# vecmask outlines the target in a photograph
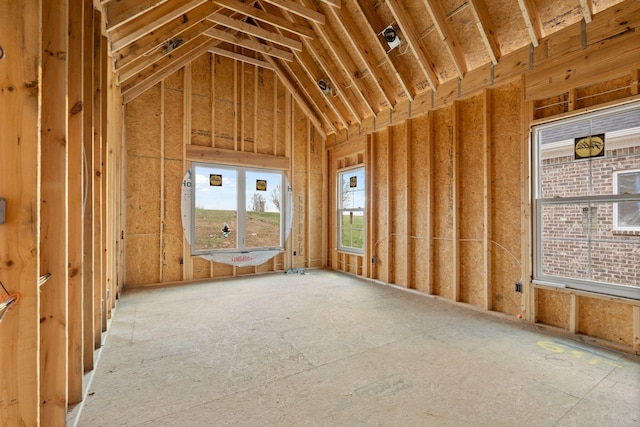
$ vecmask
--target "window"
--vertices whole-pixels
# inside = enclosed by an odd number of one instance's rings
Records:
[[[550,285],[579,289],[611,295],[640,299],[640,224],[640,102],[626,105],[534,127],[534,235],[534,282]]]
[[[353,169],[345,170],[338,173],[337,187],[338,201],[338,246],[340,250],[360,253],[364,253],[365,231],[365,181],[364,168],[361,167]]]
[[[635,231],[640,231],[640,202],[631,201],[619,202],[614,204],[614,218],[615,222],[614,227],[616,230]],[[631,195],[640,193],[640,170],[616,172],[614,172],[614,188],[615,194],[622,195]]]
[[[279,171],[254,169],[208,164],[193,164],[192,204],[191,240],[192,254],[197,255],[218,252],[239,252],[269,250],[279,250],[283,249],[284,231],[284,203],[281,189],[284,188],[284,174]]]

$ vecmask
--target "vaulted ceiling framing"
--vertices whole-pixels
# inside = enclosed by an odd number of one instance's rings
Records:
[[[543,37],[581,20],[589,22],[595,13],[614,4],[614,0],[270,0],[102,0],[107,32],[124,101],[128,102],[193,60],[208,52],[273,70],[322,133],[328,134],[347,129],[405,100],[413,101],[420,93],[437,90],[444,82],[465,77],[468,73],[489,63],[497,64],[506,54],[527,46],[537,47]],[[385,39],[384,30],[391,25],[400,41],[399,46]],[[322,90],[317,83],[322,80],[328,84],[328,89]]]

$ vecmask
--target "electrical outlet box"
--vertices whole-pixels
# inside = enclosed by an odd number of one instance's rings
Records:
[[[5,224],[6,220],[6,199],[2,198],[0,198],[0,224]]]
[[[522,292],[522,283],[520,281],[516,281],[518,282],[515,282],[515,292],[520,293]]]

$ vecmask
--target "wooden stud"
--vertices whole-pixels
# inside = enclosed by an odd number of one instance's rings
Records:
[[[633,334],[634,340],[633,345],[633,349],[637,354],[640,350],[640,306],[633,306]]]
[[[184,107],[183,126],[183,172],[186,174],[191,167],[191,161],[189,161],[186,155],[187,150],[191,147],[191,107],[192,91],[191,68],[191,64],[186,64],[184,71],[184,96],[183,103]],[[193,280],[193,258],[191,255],[191,248],[187,240],[183,237],[183,281],[189,281]]]
[[[531,202],[531,191],[532,185],[530,172],[532,167],[530,158],[531,148],[530,131],[529,124],[534,113],[534,106],[532,101],[524,101],[525,87],[524,76],[521,83],[522,92],[521,121],[521,154],[520,169],[521,173],[520,182],[520,210],[521,214],[520,245],[520,260],[522,295],[522,316],[529,321],[533,320],[533,314],[535,299],[532,291],[531,280],[533,274],[532,259],[533,255],[532,248],[532,222],[531,213],[533,208]]]
[[[216,54],[210,51],[211,53],[210,57],[211,77],[211,141],[211,147],[215,149],[216,133],[216,82]]]
[[[294,96],[288,93],[285,97],[285,109],[284,113],[285,127],[285,157],[289,157],[289,165],[288,169],[289,173],[289,182],[292,188],[294,187],[295,168],[293,142],[293,131],[292,124],[294,119],[293,114],[292,96]],[[294,264],[293,255],[293,229],[285,243],[285,254],[286,252],[284,269],[286,271],[292,268]]]
[[[631,93],[633,96],[640,94],[640,69],[635,69],[631,72],[632,76]]]
[[[94,146],[93,142],[94,92],[94,32],[98,30],[94,28],[94,10],[90,0],[85,0],[84,15],[84,26],[83,43],[84,47],[83,72],[84,76],[83,85],[83,150],[83,182],[85,187],[83,197],[84,212],[83,217],[83,249],[84,253],[83,268],[83,324],[84,335],[83,351],[84,373],[94,369],[94,358],[95,340],[93,324],[93,317],[95,309],[94,286],[94,235],[93,184]]]
[[[165,184],[164,180],[165,170],[165,81],[163,80],[160,84],[160,166],[159,189],[160,198],[159,227],[158,234],[159,232],[159,281],[160,283],[164,282],[163,268],[164,264],[164,248],[165,208],[165,196],[164,192]]]
[[[83,361],[83,224],[82,220],[83,214],[83,123],[84,119],[83,92],[83,0],[69,0],[68,9],[69,34],[68,43],[68,148],[68,285],[68,319],[68,397],[70,405],[82,401],[84,368]]]
[[[253,69],[254,83],[253,106],[253,118],[254,116],[253,125],[253,141],[254,139],[253,148],[253,152],[257,153],[258,142],[259,136],[258,119],[259,111],[258,104],[259,82],[259,70],[257,66],[254,66]]]
[[[0,250],[5,268],[0,269],[0,279],[9,292],[20,294],[20,299],[4,317],[0,326],[0,365],[4,367],[2,373],[2,399],[5,403],[0,408],[0,420],[7,425],[37,426],[40,421],[38,416],[40,399],[39,344],[40,315],[39,311],[40,291],[37,283],[40,275],[39,231],[37,225],[40,220],[40,205],[38,201],[40,163],[38,156],[40,140],[38,90],[36,86],[39,82],[40,45],[41,35],[36,29],[40,27],[40,15],[33,12],[41,9],[41,0],[0,1],[0,44],[5,56],[0,62],[0,80],[3,88],[0,92],[0,116],[3,124],[0,129],[0,195],[7,200],[6,221],[0,228]]]
[[[461,183],[459,166],[460,148],[460,139],[459,130],[461,126],[460,113],[460,101],[454,101],[453,106],[452,133],[453,154],[452,163],[452,178],[453,182],[451,184],[453,192],[452,197],[452,266],[452,276],[453,300],[457,302],[460,301],[460,242],[460,222],[459,218],[460,208]]]
[[[436,144],[434,135],[435,131],[433,110],[429,110],[427,114],[428,129],[426,133],[427,139],[425,142],[427,153],[427,165],[429,172],[427,186],[427,223],[426,225],[427,233],[426,237],[428,241],[427,262],[427,293],[431,295],[435,294],[434,275],[434,266],[435,262],[434,257],[434,232],[435,210],[435,148]]]
[[[386,218],[386,234],[385,238],[387,247],[387,255],[385,260],[386,272],[386,283],[395,283],[394,278],[393,258],[394,250],[395,249],[393,244],[394,230],[392,226],[393,223],[392,218],[395,199],[393,196],[392,179],[394,175],[392,168],[393,158],[393,150],[391,149],[392,143],[393,127],[391,126],[387,129],[386,146],[386,151],[385,156],[387,160],[387,167],[385,172],[386,176],[386,186],[387,202],[385,206]]]
[[[405,130],[405,138],[404,143],[406,147],[405,167],[404,168],[406,187],[405,205],[401,208],[405,211],[406,233],[406,243],[407,247],[406,252],[406,287],[415,289],[413,269],[414,264],[413,259],[413,250],[415,234],[413,229],[412,204],[412,135],[412,121],[408,120],[404,122]]]
[[[579,330],[579,316],[580,318],[579,311],[580,307],[579,306],[579,297],[574,294],[570,294],[570,306],[569,311],[570,315],[569,322],[569,332],[576,334]]]
[[[93,55],[94,68],[93,73],[93,142],[94,162],[91,166],[92,172],[93,198],[92,202],[93,210],[93,216],[94,268],[93,292],[94,300],[94,309],[92,322],[94,341],[94,350],[102,347],[102,337],[101,318],[103,310],[101,289],[102,279],[102,242],[100,229],[101,225],[101,202],[102,198],[101,173],[102,151],[101,147],[102,133],[102,107],[101,96],[104,89],[101,78],[102,60],[102,39],[101,35],[102,21],[101,13],[97,9],[94,14]]]
[[[68,38],[68,4],[66,0],[51,0],[42,3],[43,22],[41,31],[42,41],[42,75],[40,84],[41,96],[41,133],[40,172],[41,176],[40,211],[40,264],[41,274],[51,274],[50,278],[40,289],[40,419],[55,425],[65,425],[68,402],[67,380],[68,356],[67,328],[68,322],[68,267],[67,238],[68,210],[67,204],[68,132],[67,76]]]
[[[239,90],[239,102],[237,103],[237,107],[240,111],[239,112],[239,132],[240,146],[239,151],[245,152],[245,85],[245,69],[244,63],[239,63],[239,75],[240,73],[238,92]],[[238,150],[237,146],[235,150]],[[234,63],[237,64],[237,61]]]
[[[108,161],[107,157],[109,141],[108,140],[108,118],[109,114],[108,93],[108,78],[109,68],[107,52],[108,50],[108,41],[106,37],[102,36],[100,53],[101,57],[100,77],[101,81],[101,113],[100,120],[102,121],[101,128],[101,161],[100,168],[101,198],[100,202],[101,214],[100,226],[101,242],[102,265],[101,272],[101,285],[102,311],[100,321],[101,332],[106,332],[107,328],[107,321],[110,316],[111,309],[109,302],[111,296],[110,292],[109,283],[107,279],[109,274],[109,266],[107,262],[108,242],[108,205],[107,201],[109,197],[108,188],[107,165]]]
[[[488,311],[492,310],[492,206],[492,185],[493,179],[492,175],[493,143],[494,136],[492,122],[493,100],[492,92],[489,88],[484,91],[483,104],[483,144],[484,148],[483,153],[483,197],[484,201],[483,208],[483,221],[484,225],[483,234],[483,276],[484,308]]]
[[[239,122],[238,111],[238,62],[234,60],[233,65],[233,132],[234,150],[237,151],[239,150],[238,139],[239,139],[238,128],[238,120]]]

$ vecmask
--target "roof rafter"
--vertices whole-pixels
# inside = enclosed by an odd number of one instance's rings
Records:
[[[537,10],[533,0],[517,0],[528,31],[532,43],[535,48],[539,45],[539,41],[542,37],[542,29],[541,22],[539,18]]]
[[[311,28],[305,25],[297,25],[288,21],[281,17],[273,15],[255,7],[248,5],[237,0],[214,0],[215,3],[226,8],[245,15],[252,18],[285,30],[306,38],[312,38],[316,37]]]
[[[129,62],[126,66],[121,67],[117,72],[119,82],[125,81],[159,60],[175,51],[175,49],[167,49],[161,44],[156,50],[138,57],[133,61]],[[181,48],[199,36],[214,25],[212,23],[205,21],[201,21],[196,25],[191,27],[180,34],[180,38],[182,41],[178,48]]]
[[[307,115],[316,128],[321,134],[323,138],[326,138],[326,132],[323,128],[317,116],[309,106],[297,87],[293,84],[287,75],[277,63],[275,59],[268,56],[264,58],[270,63],[279,79],[292,95],[300,107]],[[324,115],[320,114],[321,116],[331,129],[332,131],[337,133],[336,129],[328,118]]]
[[[367,26],[373,34],[373,36],[378,43],[373,43],[384,55],[390,62],[392,68],[397,80],[408,98],[412,101],[414,100],[415,94],[410,88],[409,83],[406,79],[406,71],[402,65],[394,55],[388,54],[379,36],[378,31],[381,31],[385,26],[380,20],[372,6],[368,3],[363,6],[359,1],[353,1],[360,13],[364,16],[367,23]],[[400,71],[404,71],[404,74]]]
[[[367,44],[357,28],[358,28],[350,14],[343,9],[332,9],[332,11],[342,29],[346,35],[352,47],[357,54],[360,60],[364,63],[367,73],[371,78],[385,101],[392,109],[395,104],[395,99],[392,88],[389,86],[389,82],[378,73],[377,61],[370,50],[364,48]],[[356,69],[358,74],[360,72],[355,63],[348,54],[343,60],[344,64],[354,63],[349,69]],[[359,77],[354,75],[354,80],[361,81]],[[379,109],[374,114],[378,114]]]
[[[267,69],[273,70],[273,66],[269,62],[237,53],[233,52],[217,47],[213,47],[208,50],[214,54],[250,64]]]
[[[330,64],[331,62],[324,52],[322,47],[314,40],[304,40],[305,51],[295,53],[296,58],[298,59],[314,81],[317,89],[322,95],[326,97],[330,104],[337,109],[340,108],[336,105],[335,96],[341,100],[343,105],[347,108],[352,116],[358,123],[362,123],[362,119],[350,100],[345,96],[344,89],[345,85],[341,88],[335,87],[344,81],[339,75],[339,72]],[[317,82],[324,77],[330,78],[336,96],[324,94],[318,86]],[[290,20],[294,22],[298,18],[285,11],[282,13]],[[343,112],[338,111],[339,115],[347,128],[348,125]],[[322,75],[313,72],[312,67],[317,66],[321,69]],[[312,24],[316,32],[320,27],[325,28],[317,24]]]
[[[141,15],[167,1],[168,0],[120,0],[118,1],[111,1],[104,4],[104,9],[107,31],[111,30]]]
[[[161,27],[176,18],[186,13],[205,2],[207,0],[171,0],[170,2],[166,2],[131,21],[109,32],[112,44],[112,51],[116,51],[134,42],[149,33]]]
[[[170,55],[155,63],[153,67],[128,80],[121,85],[122,90],[123,102],[127,103],[165,78],[177,71],[184,66],[206,52],[214,46],[215,42],[203,35],[182,49],[176,49],[175,55]]]
[[[486,5],[485,0],[468,0],[470,6],[479,31],[487,50],[493,64],[497,64],[498,60],[501,56],[500,44],[497,38],[497,31]]]
[[[114,52],[114,56],[116,60],[115,68],[117,70],[136,60],[139,57],[148,54],[165,42],[178,36],[183,32],[202,21],[211,14],[221,9],[221,7],[210,2],[205,2],[199,6],[180,16],[166,23],[161,27],[135,41],[119,50]]]
[[[436,29],[441,39],[446,45],[459,77],[462,78],[468,72],[468,66],[458,38],[444,9],[440,1],[422,0],[427,9],[432,19]]]
[[[223,25],[228,28],[234,29],[270,42],[298,51],[302,50],[302,42],[284,36],[278,33],[269,31],[246,22],[223,15],[219,13],[216,13],[208,17],[208,20],[217,24]]]

